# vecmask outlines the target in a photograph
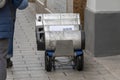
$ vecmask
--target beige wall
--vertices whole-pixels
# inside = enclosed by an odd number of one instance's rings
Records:
[[[88,0],[87,3],[87,8],[91,10],[92,11],[96,12],[107,11],[113,12],[114,11],[120,11],[120,0]]]

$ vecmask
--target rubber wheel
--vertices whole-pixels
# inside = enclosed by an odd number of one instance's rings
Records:
[[[83,70],[84,62],[84,58],[83,54],[79,56],[76,56],[76,68],[78,71],[82,71]]]
[[[48,62],[47,57],[47,52],[45,50],[45,57],[44,55],[45,63],[45,70],[47,70],[47,60]]]
[[[81,32],[81,49],[85,49],[85,33],[82,29]]]
[[[45,66],[47,67],[45,67],[46,71],[50,72],[52,69],[52,57],[47,56],[46,59],[46,61]]]
[[[73,59],[73,64],[72,68],[75,69],[76,69],[76,56],[74,56]]]

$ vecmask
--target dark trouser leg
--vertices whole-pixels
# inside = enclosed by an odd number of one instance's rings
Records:
[[[0,39],[0,80],[6,80],[6,75],[7,77],[6,70],[6,57],[8,49],[8,39]]]
[[[9,43],[7,56],[7,68],[11,68],[13,65],[12,61],[11,60],[12,56],[13,58],[13,34],[11,38],[9,38]],[[13,31],[13,33],[14,33],[14,32]]]
[[[7,56],[7,58],[9,58],[13,57],[13,35],[10,39],[9,37],[9,46]]]
[[[10,36],[9,41],[9,46],[7,56],[7,58],[11,59],[9,58],[13,57],[13,43],[14,33],[14,29],[15,27],[13,25],[12,29],[11,33],[12,32],[11,38]]]

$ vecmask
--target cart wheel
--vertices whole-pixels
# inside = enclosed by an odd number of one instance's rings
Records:
[[[53,70],[56,70],[55,63],[55,57],[53,57],[52,60]]]
[[[75,69],[76,69],[76,56],[74,56],[73,59],[73,63],[72,68]]]
[[[52,57],[47,56],[46,59],[46,61],[45,66],[47,67],[45,67],[46,71],[50,72],[52,69]]]
[[[76,56],[76,68],[78,71],[82,71],[83,70],[84,62],[84,58],[83,54],[79,56]]]
[[[45,70],[47,70],[47,60],[48,62],[47,57],[47,52],[45,50],[45,57],[44,55],[45,63]]]

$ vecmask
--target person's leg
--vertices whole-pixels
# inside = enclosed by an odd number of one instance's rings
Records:
[[[11,57],[13,57],[13,37],[9,39],[9,43],[7,56],[7,68],[9,68],[13,66],[13,64],[11,60]]]
[[[11,59],[13,56],[13,44],[14,32],[14,25],[12,29],[12,34],[10,38],[9,39],[9,43],[7,56],[7,68],[9,68],[13,66],[13,63]]]
[[[7,58],[9,58],[13,57],[13,38],[10,38],[9,40],[9,44],[8,51]]]
[[[0,80],[6,80],[6,72],[7,74],[6,69],[6,57],[8,49],[8,39],[0,39]]]

